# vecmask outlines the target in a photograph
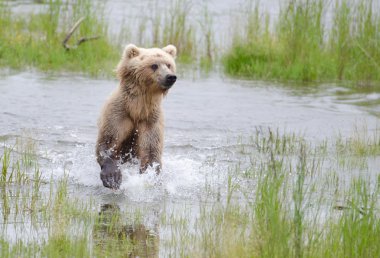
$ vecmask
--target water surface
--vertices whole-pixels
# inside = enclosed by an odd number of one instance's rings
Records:
[[[85,199],[95,199],[102,211],[105,206],[114,210],[143,211],[143,227],[151,231],[162,240],[170,236],[170,229],[158,226],[161,214],[180,214],[185,211],[189,217],[196,217],[199,212],[200,205],[211,191],[224,198],[229,169],[244,161],[245,157],[239,148],[238,141],[243,136],[254,135],[257,130],[265,130],[269,128],[283,132],[297,132],[313,142],[317,143],[325,139],[333,138],[339,134],[345,137],[351,135],[355,125],[365,124],[369,131],[375,130],[378,124],[379,106],[379,94],[373,93],[340,94],[344,90],[336,85],[327,85],[307,90],[270,83],[234,80],[215,75],[205,79],[180,78],[164,100],[163,105],[165,116],[165,146],[163,156],[163,172],[157,177],[152,170],[141,176],[137,165],[124,165],[123,170],[123,182],[120,190],[115,192],[103,187],[99,175],[100,170],[95,158],[95,145],[97,134],[97,120],[102,106],[107,97],[117,85],[117,81],[111,80],[92,79],[71,74],[54,76],[32,72],[12,73],[3,72],[0,81],[0,138],[9,143],[18,138],[32,138],[37,144],[38,157],[43,178],[48,180],[52,177],[57,180],[68,173],[71,192],[77,197]],[[11,240],[21,230],[11,224],[7,234]],[[369,165],[375,168],[379,165],[376,159]],[[165,256],[166,249],[162,248],[159,253]],[[361,103],[373,103],[367,105]]]
[[[253,135],[258,128],[269,128],[277,129],[281,132],[296,132],[314,141],[318,141],[339,135],[350,136],[355,126],[364,123],[370,131],[377,128],[379,109],[378,101],[380,96],[375,93],[344,95],[336,94],[341,88],[331,85],[322,86],[317,90],[312,90],[308,93],[297,89],[269,83],[233,80],[213,76],[206,79],[192,79],[182,78],[177,82],[163,102],[165,117],[165,141],[163,178],[170,173],[170,189],[174,192],[190,182],[186,177],[202,182],[204,178],[197,174],[204,164],[211,159],[218,164],[216,170],[223,170],[235,154],[228,149],[243,135]],[[71,177],[85,186],[96,188],[100,187],[99,169],[94,156],[95,143],[97,135],[97,120],[102,106],[110,92],[118,85],[116,80],[101,80],[72,75],[52,76],[26,72],[2,76],[0,83],[1,123],[0,131],[2,137],[10,138],[30,136],[37,141],[39,150],[51,162],[46,162],[49,168],[45,173],[60,174],[67,165]],[[373,101],[373,105],[361,105],[365,100]],[[122,188],[129,192],[129,183],[125,182]],[[126,178],[129,172],[125,170]]]

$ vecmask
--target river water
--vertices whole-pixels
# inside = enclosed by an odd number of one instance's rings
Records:
[[[231,150],[241,136],[254,134],[256,130],[264,128],[279,129],[280,132],[296,132],[315,142],[341,135],[350,136],[355,126],[365,124],[369,131],[375,130],[378,124],[380,94],[374,93],[336,94],[345,90],[335,85],[318,86],[318,90],[311,86],[310,91],[263,82],[233,80],[214,75],[204,79],[180,78],[164,100],[163,105],[165,116],[165,143],[162,178],[164,191],[175,198],[187,197],[192,198],[197,195],[196,189],[204,184],[205,177],[215,170],[224,171],[240,157]],[[73,181],[95,191],[107,193],[109,189],[104,189],[99,178],[99,169],[94,152],[97,133],[97,121],[101,107],[110,93],[117,85],[117,81],[96,79],[71,75],[51,76],[34,72],[23,72],[11,74],[2,74],[0,82],[0,136],[5,139],[13,139],[17,137],[31,137],[37,142],[45,177],[49,178],[51,174],[58,177],[68,172]],[[150,173],[145,177],[138,174],[138,167],[124,168],[124,181],[121,188],[130,199],[135,200],[155,199],[155,196],[138,193],[141,186],[154,179]]]
[[[7,142],[11,142],[18,138],[31,138],[36,142],[42,178],[48,180],[52,177],[58,179],[67,174],[71,183],[72,193],[77,197],[88,199],[95,199],[100,207],[111,204],[129,212],[144,211],[143,224],[162,240],[170,236],[170,229],[158,226],[161,214],[179,214],[185,210],[190,218],[196,217],[199,212],[199,205],[210,188],[219,190],[221,196],[225,194],[229,168],[235,166],[244,157],[239,151],[237,144],[241,136],[254,135],[257,130],[268,128],[282,132],[297,132],[314,143],[340,135],[344,137],[351,135],[355,125],[365,124],[369,131],[377,130],[378,122],[380,93],[361,93],[349,94],[342,88],[335,85],[325,85],[303,89],[265,82],[233,80],[219,75],[212,75],[206,79],[180,78],[164,100],[163,105],[165,116],[165,146],[163,156],[163,171],[157,178],[153,170],[149,170],[147,174],[140,175],[137,165],[124,166],[121,190],[115,192],[103,187],[99,175],[100,170],[95,158],[95,145],[97,134],[97,121],[101,107],[109,94],[118,85],[116,80],[93,79],[70,74],[54,76],[33,72],[2,72],[0,82],[0,138]],[[23,229],[9,224],[8,238],[20,236]],[[161,247],[159,251],[161,256],[167,256],[166,249]],[[378,166],[377,160],[372,166]]]
[[[230,167],[235,165],[242,158],[237,149],[237,143],[242,136],[253,135],[258,130],[269,128],[283,132],[295,132],[316,143],[340,135],[344,137],[352,135],[355,125],[365,125],[369,132],[377,130],[379,124],[380,108],[380,94],[375,92],[352,92],[336,84],[301,87],[270,82],[252,81],[229,79],[218,73],[202,78],[193,78],[184,73],[170,91],[163,103],[165,118],[165,137],[162,172],[157,178],[153,170],[143,175],[138,174],[138,166],[130,165],[123,166],[123,182],[119,191],[114,191],[104,188],[99,177],[100,170],[95,157],[95,145],[97,134],[97,121],[101,108],[107,97],[118,84],[117,80],[96,79],[70,74],[50,75],[37,72],[25,72],[1,71],[0,76],[0,138],[9,143],[20,137],[32,138],[37,144],[38,157],[43,179],[58,178],[68,175],[75,195],[85,198],[96,197],[100,206],[111,203],[117,205],[123,210],[146,210],[143,220],[145,227],[150,228],[164,240],[168,233],[165,228],[157,229],[160,213],[182,212],[185,206],[187,212],[197,214],[200,201],[206,193],[207,185],[224,190]],[[149,1],[141,1],[132,5],[127,1],[106,1],[106,8],[112,24],[119,24],[123,13],[147,5]],[[223,1],[217,5],[215,0],[207,3],[216,15],[222,21],[229,16],[232,9],[230,1]],[[224,23],[215,22],[216,30],[223,28]],[[266,2],[273,14],[279,11]],[[36,6],[24,0],[25,5],[32,9]],[[160,250],[160,255],[165,256],[165,249]],[[23,11],[22,4],[14,7]]]

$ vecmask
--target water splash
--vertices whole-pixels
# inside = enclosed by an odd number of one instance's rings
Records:
[[[116,191],[104,188],[99,176],[100,170],[94,152],[94,146],[91,144],[75,146],[72,152],[60,153],[53,151],[49,151],[45,153],[47,158],[52,161],[43,169],[47,172],[55,179],[62,177],[67,175],[73,183],[92,188],[102,188],[102,192],[106,194],[111,192],[128,196],[128,198],[134,201],[151,201],[158,200],[166,196],[176,198],[191,198],[198,195],[200,190],[205,184],[206,179],[214,169],[204,165],[202,161],[193,159],[182,155],[178,155],[166,154],[163,159],[163,169],[159,175],[156,174],[154,166],[147,169],[146,173],[140,175],[138,162],[128,163],[121,165],[123,181],[119,190]],[[48,173],[44,173],[46,180],[50,177]]]

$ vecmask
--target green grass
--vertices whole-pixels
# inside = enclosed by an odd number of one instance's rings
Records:
[[[301,81],[342,81],[364,87],[373,86],[379,87],[380,75],[380,54],[379,50],[380,28],[380,15],[372,9],[373,1],[358,1],[354,3],[347,1],[308,0],[294,0],[282,6],[278,19],[273,19],[274,30],[270,28],[269,15],[265,15],[259,8],[258,3],[252,4],[248,13],[247,24],[243,25],[242,33],[235,35],[232,46],[223,58],[223,64],[227,74],[258,79]],[[328,9],[332,9],[333,17],[330,25],[326,24],[326,15]]]
[[[108,33],[108,24],[104,18],[103,7],[101,3],[95,3],[89,0],[70,1],[53,0],[43,1],[42,4],[47,6],[46,10],[23,15],[13,12],[7,2],[0,0],[0,26],[5,29],[0,30],[0,67],[8,67],[14,69],[36,69],[48,72],[52,71],[81,73],[92,76],[104,76],[108,77],[114,75],[113,71],[120,57],[121,50],[127,43],[134,43],[141,47],[163,47],[169,44],[176,45],[178,52],[177,62],[186,65],[186,69],[201,68],[205,70],[211,70],[215,55],[214,38],[212,28],[212,18],[206,8],[202,8],[202,14],[198,20],[190,19],[194,13],[192,1],[186,0],[172,0],[168,6],[160,7],[158,1],[152,3],[156,8],[145,13],[143,9],[137,20],[123,22],[120,32],[115,34]],[[82,17],[86,18],[74,33],[68,44],[72,46],[82,37],[100,36],[99,39],[86,42],[74,49],[68,51],[61,45],[67,33],[75,23]]]
[[[340,164],[332,155],[336,150],[335,142],[328,143],[324,142],[317,146],[293,135],[284,136],[270,131],[258,134],[250,140],[241,141],[244,146],[252,142],[257,150],[250,153],[257,160],[246,167],[238,166],[230,173],[225,192],[226,198],[207,205],[210,197],[206,197],[194,224],[189,223],[190,218],[180,214],[166,221],[171,227],[174,248],[169,253],[174,257],[347,257],[376,257],[380,249],[377,244],[380,239],[380,220],[378,212],[379,206],[380,177],[369,179],[371,172],[366,168],[361,168],[362,175],[358,177],[351,177],[356,169],[348,166],[340,176],[334,172]],[[368,144],[369,155],[372,144],[378,144],[376,138],[370,137],[363,140],[363,145]],[[346,154],[357,155],[357,148],[348,148]],[[290,149],[280,147],[290,145],[294,146]],[[348,140],[345,147],[352,146]],[[243,195],[245,201],[237,197]],[[284,150],[278,156],[279,150]]]
[[[144,46],[149,47],[164,46],[171,43],[177,47],[178,55],[177,61],[182,64],[198,66],[202,68],[210,68],[214,57],[214,35],[212,29],[212,19],[206,6],[201,8],[203,12],[199,19],[195,20],[191,17],[197,14],[193,7],[193,2],[188,0],[170,0],[168,6],[161,7],[159,1],[153,1],[154,9],[147,8],[148,11],[143,14],[138,22],[137,43]]]
[[[205,186],[205,193],[201,196],[195,214],[193,204],[187,208],[171,211],[165,205],[161,206],[159,230],[165,232],[159,236],[148,234],[142,220],[144,213],[136,209],[124,211],[114,204],[103,205],[99,208],[91,198],[78,198],[73,191],[75,187],[66,176],[58,179],[43,180],[38,164],[37,147],[30,138],[20,138],[11,145],[2,145],[0,160],[2,174],[0,184],[0,232],[0,257],[115,257],[156,255],[162,249],[164,254],[173,257],[375,257],[380,251],[380,224],[379,211],[380,178],[376,167],[352,165],[349,161],[354,157],[364,157],[378,162],[379,138],[379,128],[372,132],[356,128],[352,137],[345,138],[341,136],[314,144],[305,138],[292,133],[281,133],[277,130],[258,130],[250,137],[241,138],[232,151],[238,151],[241,157],[239,162],[230,168],[224,184],[220,187]],[[26,235],[16,231],[9,236],[8,227],[22,228],[29,226],[31,234]],[[346,165],[342,168],[341,160],[345,160]]]
[[[186,0],[178,0],[176,1],[172,1],[169,9],[166,15],[161,17],[160,15],[156,13],[156,17],[154,19],[154,28],[153,45],[162,45],[166,42],[169,42],[177,47],[180,54],[178,60],[187,63],[191,63],[193,58],[196,53],[195,44],[195,29],[193,24],[189,21],[189,17],[191,8],[191,2]]]
[[[73,1],[50,0],[42,2],[47,8],[40,12],[21,15],[14,13],[5,1],[0,1],[0,25],[2,29],[0,33],[0,67],[9,67],[13,69],[36,69],[44,71],[73,72],[96,76],[112,76],[114,67],[120,57],[122,45],[132,42],[142,47],[154,47],[175,44],[178,49],[178,63],[187,64],[184,69],[199,69],[206,72],[212,70],[218,63],[219,57],[213,29],[214,19],[206,4],[195,10],[193,3],[187,0],[172,0],[168,6],[161,7],[158,1],[150,3],[156,7],[154,11],[145,12],[133,23],[125,23],[118,35],[110,35],[101,4],[86,0]],[[348,1],[308,0],[294,0],[282,5],[278,17],[272,17],[260,10],[258,2],[251,0],[244,11],[246,15],[236,27],[232,45],[222,57],[222,62],[225,72],[230,75],[255,79],[311,82],[342,82],[362,88],[374,87],[379,88],[380,74],[380,15],[372,9],[373,2],[362,0],[353,4]],[[70,28],[82,17],[86,18],[69,42],[72,46],[81,37],[101,36],[99,39],[83,43],[78,48],[67,51],[62,47],[62,42]],[[326,16],[328,10],[332,11],[331,22]],[[224,50],[226,43],[221,41],[219,48]],[[138,26],[133,31],[131,26]],[[131,35],[131,30],[137,35]],[[199,18],[193,19],[194,14]]]
[[[7,257],[124,257],[129,254],[133,254],[135,245],[129,237],[121,235],[122,227],[120,212],[97,212],[93,200],[82,201],[70,194],[70,186],[68,176],[55,180],[42,180],[35,153],[30,150],[31,139],[18,139],[13,148],[3,144],[0,159],[2,171],[2,176],[0,182],[0,229],[1,233],[0,240],[0,257]],[[29,234],[24,234],[20,231],[8,233],[14,227],[21,229],[27,226]],[[24,163],[27,156],[28,163]],[[29,165],[33,163],[33,168]],[[10,235],[12,240],[8,239]]]
[[[21,15],[12,12],[9,6],[4,2],[0,2],[0,25],[3,29],[0,32],[0,66],[7,67],[14,69],[36,68],[43,71],[69,71],[97,76],[102,75],[110,75],[119,57],[119,48],[108,39],[107,30],[107,25],[103,19],[102,14],[99,10],[100,6],[94,6],[92,2],[87,0],[71,1],[50,0],[46,2],[47,10],[35,14]],[[78,48],[68,51],[63,48],[62,43],[67,33],[76,21],[82,17],[86,17],[84,21],[73,35],[68,44],[73,46],[80,37],[101,36],[98,40],[91,41],[81,44]]]

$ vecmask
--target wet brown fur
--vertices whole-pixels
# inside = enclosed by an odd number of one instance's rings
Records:
[[[96,150],[97,160],[103,170],[103,164],[108,160],[116,161],[121,160],[122,162],[129,161],[131,157],[137,157],[140,161],[140,173],[144,172],[148,166],[154,163],[159,164],[157,172],[161,166],[161,157],[163,148],[164,128],[163,114],[161,106],[162,99],[166,95],[168,90],[160,86],[161,77],[168,73],[175,74],[175,65],[174,60],[176,52],[175,47],[170,45],[163,49],[146,49],[138,48],[133,45],[127,46],[119,63],[116,70],[120,84],[107,101],[102,111],[98,124],[99,130]],[[150,68],[152,64],[159,64],[159,71],[154,71]]]

